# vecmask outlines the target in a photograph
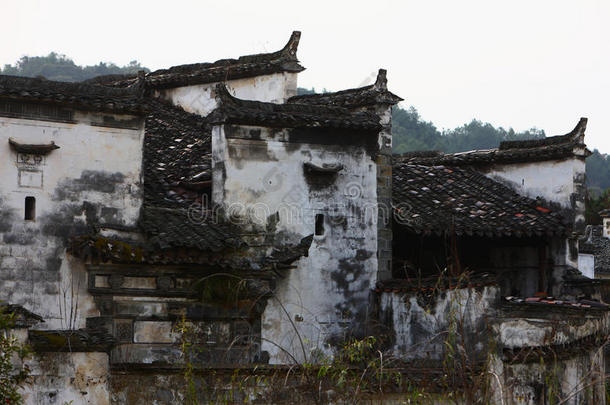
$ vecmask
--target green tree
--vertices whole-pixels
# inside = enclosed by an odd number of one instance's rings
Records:
[[[392,114],[393,136],[393,148],[395,153],[401,153],[420,150],[437,150],[448,153],[452,153],[478,149],[488,149],[497,147],[502,141],[513,140],[537,139],[546,137],[544,131],[534,128],[518,133],[511,128],[507,130],[501,128],[496,128],[492,125],[475,119],[469,123],[457,128],[440,132],[432,123],[423,120],[412,105],[408,110],[398,107],[394,108]]]
[[[128,74],[137,73],[138,69],[148,71],[148,69],[141,66],[141,64],[135,60],[131,61],[127,66],[120,67],[113,63],[100,62],[99,64],[90,66],[80,66],[75,64],[73,60],[64,55],[53,52],[46,56],[24,56],[13,65],[7,64],[0,70],[0,74],[33,77],[43,77],[49,80],[73,82],[86,80],[98,76],[112,74]]]
[[[610,156],[600,153],[596,148],[590,157],[588,157],[586,161],[587,181],[587,185],[590,187],[602,190],[610,188]],[[595,193],[599,195],[599,192]]]
[[[5,308],[0,307],[0,404],[22,404],[23,400],[18,391],[25,383],[29,377],[30,371],[24,360],[30,353],[29,348],[18,341],[18,339],[11,334],[11,329],[14,324],[14,314],[5,313]]]
[[[596,225],[602,225],[602,219],[599,215],[599,211],[610,208],[610,189],[605,189],[600,195],[596,196],[591,195],[591,192],[587,197],[585,203],[585,219],[587,224]]]
[[[443,139],[441,134],[434,125],[430,122],[423,121],[415,108],[411,106],[408,110],[403,109],[399,107],[394,107],[392,113],[393,143],[393,149],[395,153],[402,153],[411,151],[426,150],[439,150],[443,149]]]

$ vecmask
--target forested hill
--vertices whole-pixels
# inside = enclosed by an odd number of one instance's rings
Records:
[[[502,140],[514,140],[540,138],[547,136],[543,130],[535,128],[521,132],[516,132],[512,129],[496,128],[492,125],[476,119],[456,129],[440,131],[430,122],[423,120],[413,106],[407,109],[395,107],[393,111],[393,145],[396,153],[420,150],[437,150],[445,152],[457,152],[469,150],[496,148]],[[135,73],[139,70],[149,71],[135,60],[123,67],[109,62],[103,62],[90,66],[78,66],[71,58],[55,53],[45,56],[24,56],[13,65],[6,65],[0,70],[0,74],[34,77],[42,77],[51,80],[76,82],[102,75]],[[587,183],[596,192],[610,188],[610,157],[595,150],[592,156],[587,159]],[[298,88],[299,94],[313,93],[314,89]]]
[[[451,153],[479,149],[488,149],[498,147],[501,141],[543,138],[546,136],[544,130],[534,128],[521,132],[516,132],[511,128],[506,130],[478,120],[473,120],[469,123],[457,128],[441,132],[430,122],[422,120],[415,108],[411,107],[406,110],[398,107],[393,110],[392,120],[393,136],[393,149],[397,153],[420,150],[436,150]],[[587,176],[587,183],[592,194],[599,195],[601,191],[610,188],[610,156],[601,153],[595,149],[586,162]]]
[[[112,74],[122,74],[137,73],[138,70],[148,70],[140,65],[136,60],[132,61],[126,66],[120,67],[113,63],[100,62],[99,64],[90,66],[80,66],[75,64],[73,60],[65,56],[53,52],[46,56],[24,56],[13,65],[6,64],[0,71],[0,74],[33,77],[43,77],[49,80],[74,82],[86,80],[98,76]]]

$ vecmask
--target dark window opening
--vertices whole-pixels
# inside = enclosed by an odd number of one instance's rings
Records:
[[[315,235],[320,236],[320,235],[324,235],[324,215],[322,214],[316,214],[315,219]]]
[[[30,196],[25,198],[25,212],[24,219],[27,220],[34,220],[35,218],[36,202],[35,198]]]

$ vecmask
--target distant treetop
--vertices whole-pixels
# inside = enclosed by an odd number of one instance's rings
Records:
[[[102,75],[135,73],[140,70],[149,71],[149,69],[142,67],[140,63],[134,60],[127,65],[121,67],[111,62],[101,62],[97,65],[85,66],[76,65],[73,60],[64,55],[53,52],[46,56],[24,56],[13,65],[7,64],[0,70],[0,74],[31,77],[43,77],[49,80],[72,82],[76,82],[85,80]]]

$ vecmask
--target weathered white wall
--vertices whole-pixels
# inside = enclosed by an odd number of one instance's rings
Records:
[[[477,355],[484,352],[488,342],[483,336],[489,325],[493,320],[493,308],[500,295],[499,287],[489,286],[479,290],[472,288],[457,289],[438,292],[432,300],[425,302],[415,294],[405,293],[382,293],[380,299],[380,309],[381,317],[391,322],[391,332],[395,339],[391,354],[403,360],[417,359],[440,360],[444,358],[447,349],[446,342],[449,337],[449,333],[456,335],[458,340],[463,339],[469,347],[469,355]],[[461,335],[463,330],[466,336]]]
[[[534,199],[540,196],[547,201],[559,204],[561,208],[571,210],[573,217],[573,232],[583,232],[585,227],[585,201],[586,187],[585,183],[586,173],[584,158],[575,157],[568,159],[524,163],[498,164],[484,172],[486,176],[508,185],[520,194]],[[576,243],[575,239],[566,239],[563,249],[553,251],[553,259],[556,265],[562,263],[574,268],[578,266],[578,259],[573,245]]]
[[[578,258],[578,268],[583,275],[589,278],[595,278],[594,263],[595,262],[594,255],[590,254],[585,254],[579,253]]]
[[[533,309],[531,316],[527,317],[522,316],[504,319],[496,325],[496,333],[498,337],[498,341],[504,348],[538,347],[553,345],[564,345],[596,334],[606,333],[610,328],[610,314],[590,316],[584,310],[577,322],[565,316],[564,321],[559,327],[556,320],[546,319],[546,313],[542,312],[535,313]]]
[[[284,72],[250,78],[231,80],[225,83],[231,94],[241,99],[278,103],[283,103],[290,97],[296,95],[297,79],[297,74]],[[158,90],[156,95],[171,102],[175,105],[181,106],[186,111],[206,116],[218,106],[215,97],[215,88],[218,82],[197,85],[180,87],[170,89]]]
[[[21,305],[45,318],[42,328],[84,328],[85,317],[96,314],[95,306],[86,291],[86,274],[82,263],[69,257],[65,251],[69,238],[78,234],[86,234],[88,220],[135,226],[141,203],[141,170],[143,131],[143,124],[133,117],[114,116],[115,119],[130,119],[132,124],[138,125],[137,129],[129,129],[94,126],[87,124],[97,119],[96,115],[75,112],[77,123],[71,124],[0,117],[0,231],[0,300]],[[42,144],[53,141],[60,147],[38,161],[34,156],[20,156],[8,146],[9,136],[21,143]],[[24,221],[24,203],[26,195],[36,197],[36,220]],[[78,302],[77,322],[69,325],[66,313]],[[24,183],[24,172],[29,180]]]
[[[288,143],[280,141],[286,135],[285,131],[270,131],[264,128],[242,127],[243,134],[254,132],[259,139],[226,139],[224,127],[215,127],[213,131],[214,201],[222,204],[228,214],[237,213],[261,226],[268,226],[268,216],[279,212],[279,221],[275,229],[276,243],[297,243],[301,238],[313,234],[316,214],[324,214],[324,235],[314,237],[308,256],[295,263],[297,268],[290,270],[285,278],[278,281],[275,296],[269,300],[262,318],[263,349],[269,352],[272,363],[293,362],[278,346],[300,359],[310,356],[312,350],[324,348],[331,336],[338,337],[349,332],[362,332],[370,290],[375,285],[377,268],[376,209],[376,165],[362,147]],[[311,184],[304,174],[304,162],[309,162],[319,165],[340,163],[344,167],[330,184],[323,186]]]
[[[569,358],[560,360],[548,356],[537,361],[526,363],[518,363],[504,362],[494,355],[491,364],[493,378],[491,384],[493,403],[501,403],[519,405],[531,405],[557,403],[569,405],[591,404],[602,405],[606,403],[605,386],[605,370],[603,358],[603,351],[589,350]]]
[[[570,196],[575,192],[574,178],[585,173],[585,161],[578,159],[567,159],[559,161],[550,161],[510,164],[497,164],[485,174],[489,177],[509,185],[520,194],[532,198],[541,197],[549,201],[558,203],[565,208],[572,208]]]
[[[31,370],[31,382],[21,391],[26,405],[54,404],[105,405],[110,404],[110,397],[108,383],[110,375],[107,353],[76,353],[62,352],[60,353],[46,353],[29,362]]]

